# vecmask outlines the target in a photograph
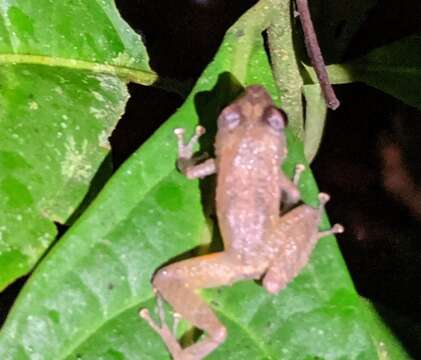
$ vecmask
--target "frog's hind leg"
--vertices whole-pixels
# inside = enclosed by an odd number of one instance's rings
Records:
[[[278,227],[274,234],[272,241],[274,247],[279,247],[277,253],[273,259],[269,268],[263,278],[263,285],[268,292],[273,293],[277,293],[296,277],[301,270],[307,263],[315,245],[320,238],[331,234],[343,232],[343,227],[337,223],[329,230],[321,232],[318,229],[324,208],[324,204],[329,200],[329,195],[320,192],[319,197],[320,204],[319,208],[313,208],[307,205],[302,205],[295,208],[280,218]]]
[[[199,341],[184,349],[179,344],[174,335],[165,324],[161,315],[162,324],[158,325],[153,321],[145,310],[141,310],[141,315],[160,336],[165,343],[173,358],[177,360],[197,360],[202,359],[220,345],[226,339],[226,330],[207,303],[195,292],[199,289],[231,284],[238,280],[248,278],[258,278],[260,274],[250,273],[240,264],[233,261],[231,256],[223,252],[186,260],[166,266],[157,272],[152,281],[154,289],[172,306],[175,312],[199,329],[204,331],[205,335]]]

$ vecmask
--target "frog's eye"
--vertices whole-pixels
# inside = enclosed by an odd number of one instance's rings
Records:
[[[239,112],[232,108],[226,108],[221,114],[218,121],[218,124],[220,128],[222,127],[231,130],[238,126],[240,122],[241,118],[241,116]]]
[[[285,113],[281,110],[274,107],[269,107],[271,108],[266,109],[263,117],[265,121],[269,124],[270,127],[277,131],[283,131],[283,130],[287,124],[287,117]]]

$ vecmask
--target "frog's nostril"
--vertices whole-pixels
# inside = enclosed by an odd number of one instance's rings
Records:
[[[258,85],[250,85],[247,90],[250,94],[254,96],[257,95],[261,94],[261,93],[265,92],[264,88],[262,86]]]
[[[255,99],[263,97],[267,97],[269,96],[266,90],[262,86],[258,85],[250,85],[246,90],[247,94]]]

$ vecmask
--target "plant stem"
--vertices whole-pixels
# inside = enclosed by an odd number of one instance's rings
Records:
[[[308,55],[317,75],[325,100],[328,107],[333,110],[339,107],[340,103],[336,96],[329,80],[326,68],[311,18],[307,0],[296,0],[296,4],[303,30],[305,43]]]
[[[291,7],[291,0],[272,0],[272,7],[273,13],[272,18],[272,22],[268,29],[268,38],[269,48],[274,76],[277,86],[284,93],[281,93],[282,106],[288,115],[289,119],[289,126],[294,134],[300,139],[303,140],[303,115],[302,92],[303,82],[300,73],[293,42]]]

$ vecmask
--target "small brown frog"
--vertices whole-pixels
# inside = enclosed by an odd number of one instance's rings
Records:
[[[225,108],[219,116],[215,147],[216,157],[197,164],[197,160],[192,157],[193,147],[205,130],[199,126],[188,144],[184,143],[184,129],[176,129],[179,155],[178,167],[189,179],[202,178],[217,172],[216,207],[219,226],[224,243],[225,251],[176,262],[164,267],[155,274],[152,281],[157,297],[161,324],[154,323],[146,309],[141,309],[140,314],[160,336],[175,360],[201,360],[226,340],[227,332],[207,303],[197,294],[197,290],[231,284],[245,279],[262,279],[263,286],[269,293],[277,293],[291,281],[305,265],[317,240],[326,235],[342,232],[344,228],[337,224],[330,230],[319,233],[318,228],[323,207],[329,198],[327,194],[319,194],[320,207],[316,209],[306,205],[301,205],[280,216],[280,204],[290,207],[299,200],[300,196],[297,186],[303,166],[298,165],[293,182],[279,170],[287,152],[284,131],[286,119],[284,114],[274,106],[273,101],[263,87],[256,85],[246,88],[244,95]],[[160,296],[169,303],[177,314],[205,333],[199,341],[183,350],[174,334],[165,323]]]

